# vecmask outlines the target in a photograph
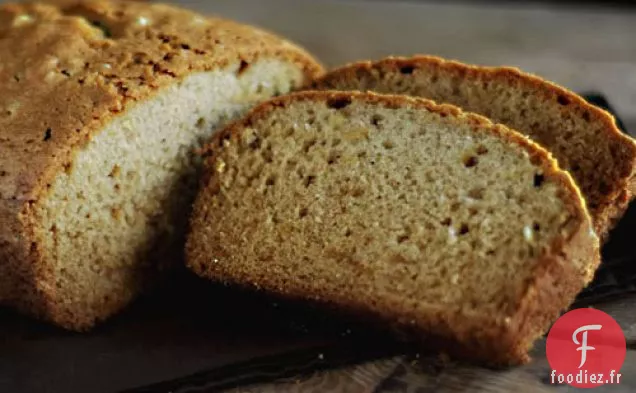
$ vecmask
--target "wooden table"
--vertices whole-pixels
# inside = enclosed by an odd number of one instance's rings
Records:
[[[282,34],[302,44],[330,67],[354,60],[418,53],[434,54],[480,64],[493,65],[513,65],[546,77],[577,91],[601,91],[607,96],[632,132],[636,130],[636,16],[633,12],[608,8],[584,9],[564,6],[552,7],[544,3],[532,5],[499,4],[490,6],[483,3],[474,5],[448,4],[440,2],[265,0],[217,0],[205,3],[185,0],[180,3],[205,12],[212,12],[265,27]],[[534,361],[526,366],[506,371],[498,371],[458,364],[440,367],[436,359],[429,357],[413,358],[395,357],[346,368],[317,373],[313,376],[242,388],[233,392],[305,392],[309,391],[362,392],[528,392],[575,391],[567,386],[556,387],[549,384],[549,366],[545,357],[545,341],[541,341],[533,352]],[[616,318],[626,333],[629,348],[621,385],[598,388],[594,392],[636,392],[636,299],[635,295],[597,306]]]
[[[274,383],[249,386],[233,389],[227,393],[320,392],[377,392],[387,393],[410,392],[426,393],[431,392],[451,392],[528,393],[573,392],[582,390],[564,385],[552,385],[550,379],[551,370],[545,356],[545,338],[535,346],[532,353],[533,361],[527,365],[507,370],[495,370],[452,362],[443,365],[435,356],[406,357],[399,356],[344,368],[320,372],[307,377],[282,380]],[[622,370],[621,384],[594,388],[593,392],[627,393],[636,391],[636,328],[636,294],[626,296],[621,299],[594,306],[616,318],[625,333],[628,347],[627,355]]]

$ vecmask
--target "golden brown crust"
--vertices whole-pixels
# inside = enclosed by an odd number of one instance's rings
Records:
[[[40,263],[40,241],[34,236],[32,206],[44,197],[54,176],[72,163],[74,153],[89,141],[95,131],[139,101],[149,98],[163,87],[174,83],[193,73],[220,69],[240,61],[243,69],[259,58],[275,58],[294,63],[304,71],[307,82],[320,74],[323,69],[304,50],[272,34],[227,20],[203,17],[192,12],[161,4],[118,1],[73,1],[57,5],[43,4],[8,4],[0,7],[0,57],[4,60],[0,67],[0,223],[0,290],[0,300],[66,325],[72,324],[62,315],[56,315],[55,305],[47,303],[56,289],[49,283],[51,274]]]
[[[422,332],[429,334],[423,341],[459,357],[479,360],[498,365],[522,363],[528,360],[528,346],[547,329],[556,316],[570,305],[576,295],[591,279],[600,259],[598,240],[592,229],[591,221],[580,193],[569,174],[561,170],[547,151],[524,136],[501,125],[495,125],[484,117],[469,113],[450,105],[438,105],[429,100],[402,96],[355,92],[307,91],[273,99],[253,109],[249,115],[220,131],[205,149],[207,170],[202,182],[202,191],[195,205],[191,226],[191,232],[186,249],[188,266],[198,274],[209,278],[228,280],[242,286],[254,286],[286,297],[298,299],[312,299],[356,314],[381,320],[411,337],[422,339]],[[210,256],[196,246],[205,239],[195,239],[197,229],[206,225],[206,195],[216,193],[219,187],[213,175],[217,156],[221,156],[225,140],[231,144],[237,143],[242,130],[266,117],[273,111],[299,101],[327,102],[331,101],[356,100],[392,107],[414,107],[441,114],[452,121],[474,123],[476,132],[488,132],[525,150],[535,164],[541,167],[545,176],[561,185],[561,195],[573,218],[562,230],[549,249],[540,258],[533,278],[522,291],[523,295],[514,306],[514,318],[508,321],[496,320],[487,315],[470,315],[471,324],[465,324],[466,317],[445,313],[421,315],[405,307],[395,299],[384,298],[375,303],[372,311],[364,298],[352,298],[341,292],[314,292],[302,283],[280,286],[276,277],[269,276],[265,270],[258,277],[233,275],[217,270],[207,262]],[[212,256],[227,259],[233,263],[236,256],[224,255],[221,246],[211,245],[216,254]]]
[[[546,100],[561,100],[567,103],[565,110],[600,124],[603,137],[609,140],[613,151],[615,168],[602,191],[603,196],[596,199],[590,209],[595,225],[595,230],[604,239],[615,223],[624,213],[629,203],[636,195],[633,191],[636,187],[636,142],[618,129],[614,117],[606,111],[589,103],[576,94],[558,85],[512,67],[487,67],[470,65],[433,56],[418,55],[411,57],[390,57],[375,62],[365,61],[351,63],[335,69],[314,82],[313,88],[328,89],[337,86],[337,80],[356,80],[359,73],[388,73],[408,69],[412,70],[421,67],[430,67],[438,72],[451,74],[459,78],[489,82],[498,81],[514,86],[521,85],[529,88]]]

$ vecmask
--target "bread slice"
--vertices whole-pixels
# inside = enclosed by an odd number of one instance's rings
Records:
[[[332,71],[316,82],[314,88],[344,90],[370,90],[382,93],[405,94],[427,98],[456,105],[468,111],[477,113],[524,133],[553,153],[561,167],[571,172],[587,201],[597,231],[603,238],[622,215],[636,192],[636,142],[619,131],[612,116],[598,107],[591,105],[575,94],[554,84],[512,68],[492,68],[472,66],[431,56],[418,56],[411,58],[388,58],[375,62],[362,62],[348,65]]]
[[[436,105],[429,100],[351,92],[303,92],[275,99],[257,107],[245,118],[217,134],[207,148],[206,171],[194,209],[186,250],[188,266],[201,276],[255,288],[285,296],[318,301],[374,317],[437,343],[453,354],[498,364],[525,362],[530,345],[589,282],[599,261],[599,243],[579,192],[568,173],[560,170],[547,151],[515,132],[449,105]]]
[[[68,6],[36,4],[0,6],[0,109],[0,301],[70,329],[83,330],[123,308],[141,289],[157,267],[182,260],[187,219],[198,181],[196,150],[223,123],[244,113],[253,104],[303,85],[321,72],[321,67],[306,52],[288,42],[263,31],[229,21],[206,17],[165,5],[140,2],[91,1]]]

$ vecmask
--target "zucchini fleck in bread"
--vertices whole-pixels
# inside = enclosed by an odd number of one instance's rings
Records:
[[[571,172],[586,199],[598,234],[604,237],[622,215],[636,192],[636,143],[618,129],[612,116],[603,110],[588,103],[577,95],[554,84],[512,68],[493,68],[472,66],[431,56],[418,56],[411,58],[388,58],[375,62],[362,62],[348,65],[330,72],[316,82],[315,88],[342,90],[371,90],[379,93],[404,94],[422,97],[459,106],[466,110],[484,115],[496,122],[504,124],[529,136],[552,152],[559,162],[560,167]]]
[[[0,282],[0,302],[68,328],[82,330],[120,310],[141,290],[153,270],[182,256],[188,213],[198,180],[194,150],[220,125],[244,112],[256,102],[301,86],[320,73],[322,69],[306,52],[288,42],[263,31],[226,20],[205,17],[165,5],[139,2],[93,1],[68,6],[11,4],[0,6]]]
[[[313,300],[384,320],[388,324],[445,345],[443,349],[458,355],[496,364],[525,362],[529,347],[592,278],[599,261],[599,243],[579,191],[568,173],[559,169],[547,151],[518,133],[450,105],[436,105],[431,101],[406,97],[347,92],[305,92],[277,98],[257,107],[245,118],[217,134],[207,147],[206,170],[194,209],[186,250],[188,266],[201,276],[260,289],[288,297]]]

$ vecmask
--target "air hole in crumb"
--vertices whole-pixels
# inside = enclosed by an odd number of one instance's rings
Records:
[[[97,21],[95,20],[90,22],[93,26],[102,31],[103,34],[105,38],[109,38],[112,37],[112,34],[109,28],[106,26],[100,21]]]
[[[538,188],[542,186],[545,180],[545,176],[541,174],[535,174],[534,179],[534,187]]]
[[[482,188],[472,188],[468,193],[468,197],[469,197],[473,199],[479,200],[483,199],[484,195],[484,189]]]
[[[483,146],[484,145],[479,145],[476,151],[478,155],[484,155],[488,153],[489,152],[487,147]]]
[[[533,225],[533,229],[535,232],[539,232],[541,229],[541,227],[539,223],[535,222]]]
[[[44,136],[43,140],[46,141],[50,140],[52,136],[52,130],[51,128],[47,128],[44,134]]]
[[[271,146],[267,146],[265,150],[263,150],[261,155],[263,158],[265,162],[269,163],[273,162],[273,153],[271,149]]]
[[[460,209],[461,205],[461,204],[457,202],[453,202],[455,203],[452,203],[450,208],[451,212],[456,212]]]
[[[266,179],[266,186],[271,186],[275,185],[276,179],[276,177],[272,175]]]
[[[304,180],[304,184],[306,188],[310,187],[311,185],[315,183],[315,181],[316,177],[312,175],[308,175]]]
[[[111,171],[108,176],[111,178],[115,178],[119,177],[121,170],[119,166],[118,165],[114,165]]]
[[[327,163],[330,165],[331,165],[337,162],[340,157],[340,154],[337,152],[330,152]]]
[[[330,108],[338,110],[346,107],[351,104],[351,99],[346,97],[341,97],[343,98],[333,98],[327,101],[327,106]]]
[[[248,146],[253,150],[256,150],[260,148],[261,146],[261,138],[257,136],[255,136],[254,140],[251,141]]]
[[[379,126],[380,124],[384,119],[384,117],[380,115],[376,114],[372,116],[371,120],[371,124],[375,126]]]
[[[299,210],[299,217],[302,218],[306,217],[308,214],[308,209],[305,207],[304,207]]]
[[[409,235],[404,234],[399,236],[398,235],[397,240],[396,238],[398,244],[401,244],[409,240]]]
[[[347,228],[345,232],[345,237],[349,237],[353,234],[352,233],[351,229]]]
[[[341,141],[341,139],[340,138],[336,138],[332,140],[332,144],[331,145],[332,147],[336,147],[336,146],[340,145]]]
[[[469,228],[467,224],[462,224],[459,230],[459,235],[464,235],[468,233],[469,233]]]
[[[241,60],[240,65],[238,69],[237,73],[239,76],[243,74],[249,67],[249,63],[247,61],[243,60]]]
[[[308,153],[312,146],[313,147],[317,142],[317,140],[315,139],[310,139],[312,140],[305,141],[303,145],[303,151],[304,153]]]
[[[590,112],[586,111],[584,111],[582,116],[585,121],[589,122],[591,121],[591,117]]]
[[[406,66],[402,66],[400,69],[400,73],[407,75],[411,74],[414,72],[415,68],[414,66],[408,65]]]
[[[445,226],[450,226],[452,223],[452,219],[450,218],[445,218],[445,219],[441,221],[441,224]]]
[[[559,104],[564,106],[570,104],[570,102],[569,98],[563,95],[559,95],[557,99],[557,101]]]
[[[196,125],[196,127],[200,129],[204,128],[205,124],[205,118],[201,117],[197,120]]]
[[[477,157],[473,156],[466,156],[463,161],[466,168],[469,168],[474,167],[478,164],[478,160]]]
[[[393,148],[394,146],[393,142],[389,140],[385,140],[382,144],[385,149],[389,150]]]

